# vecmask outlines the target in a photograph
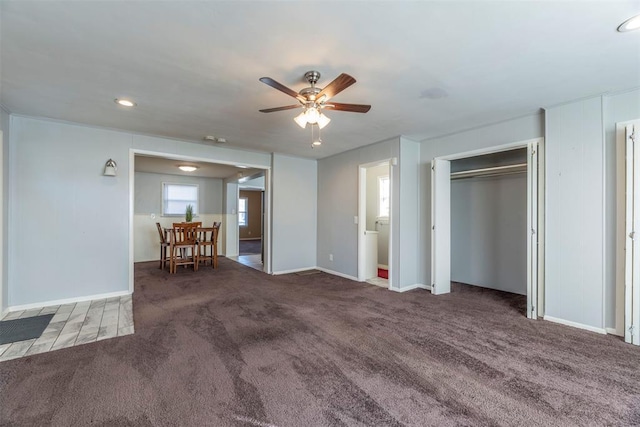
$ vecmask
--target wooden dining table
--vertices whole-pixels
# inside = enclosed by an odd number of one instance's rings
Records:
[[[197,227],[196,232],[197,238],[198,254],[200,261],[205,260],[211,260],[212,268],[217,268],[218,263],[217,260],[217,244],[219,229],[219,225],[212,227]],[[165,241],[167,242],[171,242],[171,234],[173,230],[173,227],[164,227]],[[209,254],[207,254],[207,247],[210,247]],[[173,252],[170,247],[170,252],[172,255]]]

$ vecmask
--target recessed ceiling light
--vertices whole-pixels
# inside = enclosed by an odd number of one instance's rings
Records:
[[[627,32],[636,30],[640,29],[640,15],[637,15],[631,18],[630,18],[621,24],[617,29],[617,31],[622,32]]]
[[[247,169],[250,167],[243,165],[236,165],[236,167],[243,169]]]
[[[312,143],[312,148],[314,147],[318,147],[322,145],[322,141],[321,140],[317,140],[313,142]]]
[[[188,172],[192,172],[198,169],[198,167],[189,165],[179,165],[178,168],[183,171]]]
[[[137,104],[136,103],[130,100],[126,99],[118,99],[118,98],[113,101],[122,106],[129,107],[133,107]]]

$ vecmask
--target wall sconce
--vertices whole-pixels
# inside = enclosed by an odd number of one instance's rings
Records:
[[[106,176],[116,176],[117,169],[117,165],[115,161],[111,159],[110,159],[106,162],[103,175]]]

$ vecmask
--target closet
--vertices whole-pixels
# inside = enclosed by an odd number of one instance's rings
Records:
[[[451,245],[451,281],[523,295],[527,294],[527,147],[512,150],[454,160],[450,161]]]

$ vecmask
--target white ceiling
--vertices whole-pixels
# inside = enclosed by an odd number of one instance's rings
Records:
[[[316,158],[320,158],[399,135],[420,140],[536,112],[544,107],[610,91],[618,91],[640,86],[640,32],[616,33],[619,23],[640,12],[639,1],[385,1],[381,2],[337,1],[200,1],[134,2],[114,1],[0,1],[2,43],[0,101],[11,113],[51,118],[201,142],[205,134],[226,138],[230,146]],[[300,129],[292,120],[299,110],[263,114],[258,109],[294,104],[294,100],[257,80],[266,75],[296,90],[307,86],[301,76],[310,69],[321,71],[321,88],[344,71],[357,79],[357,83],[335,97],[336,102],[372,104],[370,113],[326,112],[333,120],[322,133],[323,148],[311,150],[311,131]],[[131,97],[139,106],[129,111],[113,103],[115,97]]]

